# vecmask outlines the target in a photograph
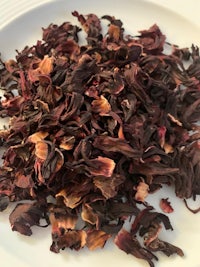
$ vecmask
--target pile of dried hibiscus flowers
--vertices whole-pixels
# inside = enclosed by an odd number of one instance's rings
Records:
[[[0,105],[0,116],[10,116],[9,127],[0,131],[1,144],[4,148],[3,163],[0,169],[0,210],[6,209],[10,202],[24,201],[17,204],[9,219],[13,230],[25,235],[32,235],[32,225],[40,225],[42,219],[52,226],[52,244],[50,249],[57,253],[63,248],[79,249],[86,246],[91,250],[104,246],[107,240],[113,236],[115,244],[124,251],[147,261],[150,266],[154,266],[153,261],[158,259],[154,252],[161,251],[168,256],[175,253],[181,256],[184,254],[180,248],[159,239],[159,233],[163,224],[166,229],[172,229],[172,225],[165,214],[157,212],[145,200],[147,195],[159,189],[165,184],[174,186],[177,197],[186,199],[200,194],[200,136],[198,122],[200,118],[200,64],[199,49],[193,45],[190,49],[182,49],[166,43],[166,38],[157,25],[139,32],[138,36],[126,36],[121,21],[110,16],[101,17],[109,22],[107,32],[103,37],[101,21],[95,14],[83,16],[76,11],[72,13],[77,18],[86,34],[87,44],[78,45],[80,28],[66,21],[61,26],[50,24],[43,32],[43,40],[30,47],[26,47],[21,52],[17,51],[16,59],[0,63],[0,84],[5,93]],[[124,222],[130,218],[134,218],[129,232],[123,228]],[[167,44],[171,49],[170,53],[164,53],[164,48]],[[168,201],[163,201],[168,210],[172,211]],[[184,61],[190,62],[189,68],[184,67]],[[81,220],[82,226],[77,228]],[[142,237],[144,242],[139,241]]]

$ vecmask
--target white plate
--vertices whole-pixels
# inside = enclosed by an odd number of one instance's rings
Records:
[[[77,10],[81,13],[86,14],[92,12],[99,15],[110,14],[114,15],[122,20],[127,31],[134,34],[138,30],[150,27],[152,24],[157,23],[161,29],[168,37],[168,41],[184,46],[190,46],[193,41],[196,44],[200,44],[200,29],[188,20],[172,11],[151,3],[139,0],[101,0],[97,1],[87,0],[83,1],[79,0],[68,1],[64,0],[55,0],[30,10],[24,14],[22,14],[3,27],[0,32],[0,49],[3,59],[11,58],[15,56],[15,49],[21,49],[28,44],[34,44],[41,36],[41,26],[46,27],[50,22],[59,23],[66,21],[77,23],[71,14],[71,11]],[[115,267],[121,266],[132,267],[148,267],[147,263],[124,253],[118,249],[112,244],[106,244],[105,249],[90,252],[86,249],[79,252],[74,252],[67,250],[57,255],[49,251],[49,247],[51,243],[50,228],[45,229],[33,228],[33,235],[30,237],[25,237],[15,232],[11,231],[8,219],[9,209],[0,215],[0,264],[4,267],[34,267],[38,266],[51,267],[79,267],[98,267],[102,266]],[[169,217],[175,230],[161,233],[162,238],[182,248],[185,254],[183,258],[176,256],[168,257],[158,254],[160,260],[154,264],[158,267],[178,266],[183,267],[200,267],[199,245],[200,241],[200,214],[194,215],[187,210],[181,200],[175,198],[174,194],[167,189],[165,189],[152,196],[149,200],[159,211],[158,200],[162,197],[169,197],[175,210]],[[197,203],[192,203],[196,208],[199,204],[199,198]]]

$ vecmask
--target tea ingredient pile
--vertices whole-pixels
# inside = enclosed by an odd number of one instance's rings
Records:
[[[42,226],[41,221],[51,225],[52,233],[51,251],[57,252],[66,248],[77,250],[87,246],[90,250],[104,247],[107,240],[114,236],[114,243],[125,252],[145,260],[153,267],[157,250],[169,256],[175,253],[183,257],[183,250],[159,238],[159,234],[163,227],[169,230],[174,230],[165,212],[173,212],[173,204],[167,199],[161,201],[164,213],[157,212],[145,198],[166,185],[174,187],[177,197],[182,199],[195,198],[200,194],[200,134],[198,122],[200,118],[200,65],[199,48],[193,45],[189,48],[181,48],[166,42],[166,37],[156,24],[146,30],[142,30],[135,36],[126,35],[121,21],[112,16],[107,15],[100,18],[94,14],[82,15],[75,11],[71,14],[77,18],[86,36],[85,44],[79,45],[79,35],[81,28],[68,22],[58,25],[52,24],[43,29],[43,37],[36,44],[17,52],[15,59],[0,62],[0,85],[5,92],[0,104],[0,117],[10,117],[9,125],[0,131],[0,142],[4,150],[3,163],[0,169],[0,211],[5,210],[11,201],[17,203],[9,218],[12,229],[26,235],[32,235],[32,225]],[[102,35],[102,21],[108,21],[107,33]],[[125,222],[131,218],[133,222],[128,230],[123,227]],[[169,53],[164,52],[166,46],[171,49]],[[184,67],[187,60],[189,67]]]

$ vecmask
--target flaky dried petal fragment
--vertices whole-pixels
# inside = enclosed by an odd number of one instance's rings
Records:
[[[16,96],[14,97],[9,99],[9,98],[4,99],[1,101],[1,105],[3,109],[4,109],[6,114],[9,116],[16,116],[18,113],[20,108],[24,102],[25,100],[23,96]]]
[[[103,248],[106,242],[112,235],[108,234],[103,231],[99,230],[89,230],[87,233],[86,245],[89,249],[90,250],[94,250],[98,248]]]
[[[158,260],[156,256],[152,253],[140,245],[139,241],[137,239],[124,229],[122,229],[118,234],[115,239],[115,244],[122,250],[128,254],[131,254],[137,258],[146,260],[149,264],[149,266],[153,267],[155,266],[153,262],[153,260]]]
[[[172,206],[171,205],[170,200],[169,202],[168,198],[162,198],[160,201],[160,208],[161,208],[163,212],[168,213],[172,213],[174,210]]]
[[[178,254],[179,256],[183,257],[184,255],[183,251],[178,247],[175,246],[165,241],[161,240],[157,238],[158,239],[153,240],[148,246],[148,248],[152,251],[157,252],[155,251],[160,251],[162,252],[169,257],[170,256],[174,254]]]
[[[52,237],[56,239],[63,235],[63,232],[75,229],[78,220],[78,216],[69,209],[69,210],[62,207],[58,207],[51,205],[53,206],[49,207],[49,220],[51,225],[51,229]]]
[[[76,193],[72,194],[68,194],[67,190],[65,189],[62,190],[58,193],[57,193],[55,197],[58,198],[63,198],[63,201],[66,206],[72,209],[76,207],[80,204],[81,197],[76,195]]]
[[[32,83],[39,81],[39,76],[42,75],[48,75],[52,72],[53,68],[54,58],[48,56],[46,54],[42,60],[39,59],[34,62],[30,65],[30,69],[28,70],[28,74],[29,78]]]
[[[92,208],[89,204],[86,203],[82,205],[82,209],[81,216],[83,220],[84,221],[90,223],[92,225],[96,225],[98,222],[98,217],[94,210]]]
[[[109,103],[106,98],[102,95],[97,99],[93,100],[91,104],[92,106],[92,111],[96,113],[99,113],[100,115],[104,115],[108,114],[111,110],[111,107]]]
[[[134,149],[128,144],[126,140],[118,138],[114,138],[109,136],[99,135],[101,136],[97,136],[94,141],[93,146],[99,149],[104,151],[115,152],[121,153],[128,157],[139,157],[140,153],[138,150]]]
[[[19,172],[17,174],[16,172],[16,177],[15,184],[17,187],[24,188],[33,188],[34,186],[34,182],[30,174],[27,174],[26,176],[23,174]]]
[[[144,245],[147,247],[155,240],[157,239],[160,232],[161,232],[162,228],[161,224],[157,222],[152,222],[148,230],[147,234],[145,234],[144,239]]]
[[[140,40],[139,38],[139,43],[143,45],[144,51],[144,52],[154,54],[158,54],[162,52],[164,48],[164,44],[166,39],[165,35],[163,35],[159,28],[157,24],[155,24],[148,29],[149,30],[144,30],[140,31],[141,35]]]
[[[34,133],[28,137],[28,141],[36,144],[36,143],[45,139],[49,134],[48,132],[41,132],[43,131]],[[39,143],[39,146],[43,144]],[[41,148],[38,148],[40,147],[36,148],[36,150]]]
[[[48,144],[43,141],[38,141],[37,143],[36,141],[35,148],[35,154],[38,159],[44,161],[47,159],[48,153]]]
[[[36,174],[38,179],[41,184],[45,184],[45,181],[51,179],[51,177],[55,175],[62,167],[64,163],[64,157],[62,153],[59,149],[55,147],[53,143],[48,141],[43,140],[41,141],[36,142],[35,147],[35,161],[34,165],[35,173]]]
[[[62,234],[58,240],[57,237],[53,238],[53,242],[50,248],[50,250],[56,253],[59,253],[59,251],[64,249],[67,248],[73,249],[78,251],[79,250],[85,246],[86,244],[87,233],[83,230],[70,230],[72,231],[67,231],[63,234]]]
[[[61,141],[59,146],[60,148],[65,150],[69,150],[73,149],[73,148],[75,141],[75,137],[73,136],[63,136],[65,137],[61,138]]]
[[[149,185],[142,181],[143,182],[140,182],[136,188],[136,192],[137,191],[135,195],[135,200],[139,201],[144,202],[146,197],[148,196],[149,186]]]
[[[93,181],[94,181],[95,186],[100,189],[103,195],[106,199],[112,198],[117,195],[119,185],[120,185],[125,181],[125,177],[121,175],[117,174],[115,174],[110,177],[100,176],[94,177]]]
[[[111,177],[112,175],[116,164],[115,163],[112,159],[100,156],[96,157],[98,158],[92,159],[91,158],[90,163],[89,170],[92,175],[95,176],[101,175],[107,177]]]
[[[40,220],[43,216],[43,212],[41,207],[37,206],[37,204],[31,203],[30,204],[26,203],[19,203],[12,212],[9,217],[10,222],[12,230],[15,231],[17,231],[24,235],[30,236],[32,233],[31,227],[34,225],[40,225]]]
[[[108,30],[109,38],[112,40],[118,42],[120,37],[120,29],[117,25],[111,24],[110,25]]]
[[[153,233],[157,234],[157,230],[158,232],[160,229],[160,224],[161,222],[164,226],[166,230],[173,230],[173,228],[168,217],[165,215],[164,214],[152,211],[153,208],[150,206],[139,212],[138,213],[135,218],[132,224],[131,228],[131,232],[132,234],[136,234],[140,228],[140,235],[144,236],[143,235],[153,229],[155,229],[155,231],[153,230]]]

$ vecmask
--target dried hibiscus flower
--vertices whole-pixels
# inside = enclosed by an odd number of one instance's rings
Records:
[[[106,15],[100,18],[94,14],[83,15],[75,11],[71,14],[77,18],[86,35],[86,44],[80,46],[78,33],[82,29],[68,22],[59,25],[51,24],[43,30],[42,40],[38,40],[36,44],[17,52],[16,58],[6,61],[0,60],[0,86],[5,92],[0,104],[0,117],[10,117],[9,125],[0,131],[0,142],[4,149],[2,166],[0,168],[0,211],[5,210],[11,201],[17,203],[9,218],[12,230],[25,235],[32,235],[32,225],[41,226],[41,219],[51,225],[52,239],[51,251],[58,253],[61,249],[68,248],[78,250],[86,246],[91,250],[104,247],[105,243],[113,236],[115,244],[124,251],[146,261],[152,267],[158,259],[155,253],[160,251],[169,256],[175,253],[183,257],[183,250],[159,238],[163,225],[166,230],[173,230],[169,218],[164,214],[155,211],[148,201],[148,195],[157,191],[165,184],[172,185],[177,196],[182,199],[195,198],[200,194],[200,148],[199,137],[200,101],[199,48],[192,45],[191,49],[171,45],[171,52],[165,53],[166,37],[156,24],[145,30],[141,30],[137,36],[126,36],[122,21],[112,16]],[[169,213],[173,211],[168,199],[161,199],[161,207],[163,211]],[[101,19],[108,21],[107,33],[103,35]],[[129,231],[123,228],[125,222],[133,218]],[[185,68],[184,60],[191,64]],[[194,213],[199,212],[197,208]]]

